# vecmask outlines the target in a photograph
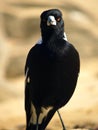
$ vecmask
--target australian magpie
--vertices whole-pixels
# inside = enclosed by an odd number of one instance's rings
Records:
[[[28,54],[25,67],[25,74],[26,78],[25,83],[25,101],[26,119],[27,123],[26,126],[26,130],[44,130],[53,116],[56,111],[67,103],[73,94],[74,91],[76,86],[77,81],[80,68],[80,62],[79,55],[77,51],[73,45],[67,41],[66,36],[64,32],[64,22],[63,20],[61,11],[57,9],[52,9],[42,12],[42,13],[40,17],[41,18],[40,25],[41,31],[41,35],[42,39],[36,45],[32,47]]]

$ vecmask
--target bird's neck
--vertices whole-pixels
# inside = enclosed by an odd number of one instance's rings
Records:
[[[48,44],[49,43],[53,44],[56,39],[63,39],[64,35],[64,30],[60,31],[59,31],[51,30],[53,31],[48,31],[48,33],[46,32],[42,32],[42,39],[44,44]],[[56,45],[56,42],[55,43]]]
[[[58,33],[54,32],[53,33],[49,35],[49,32],[47,36],[47,32],[42,38],[44,39],[42,39],[43,41],[43,45],[44,45],[52,52],[56,54],[60,53],[59,54],[62,52],[63,45],[64,47],[64,42],[62,42],[62,41],[64,37],[64,31],[62,31]]]

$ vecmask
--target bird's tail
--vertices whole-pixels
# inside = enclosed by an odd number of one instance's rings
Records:
[[[30,123],[30,124],[27,130],[45,130],[45,129],[49,123],[53,116],[56,111],[57,110],[52,109],[52,111],[51,109],[47,115],[39,125],[39,121],[38,123],[39,119],[39,115],[36,120],[36,124]]]
[[[39,130],[44,130],[47,126],[52,118],[56,111],[54,109],[50,111],[47,116],[43,121],[41,125],[39,126]]]

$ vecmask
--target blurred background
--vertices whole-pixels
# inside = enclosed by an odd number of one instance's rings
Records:
[[[86,128],[90,130],[98,130],[98,0],[69,0],[71,1],[65,0],[56,0],[52,1],[38,0],[35,1],[31,0],[0,0],[0,130],[20,130],[25,129],[25,122],[24,99],[24,67],[27,54],[31,47],[37,42],[40,37],[40,14],[45,10],[53,8],[57,8],[61,10],[63,14],[63,16],[65,23],[65,31],[67,35],[69,41],[76,47],[80,54],[81,62],[81,70],[76,90],[71,100],[65,107],[60,110],[61,114],[66,126],[68,129],[73,128]],[[61,124],[56,113],[52,120],[48,126],[48,129],[61,129]]]

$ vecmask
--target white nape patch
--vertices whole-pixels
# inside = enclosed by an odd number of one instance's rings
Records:
[[[41,112],[39,116],[38,123],[41,124],[44,118],[48,115],[49,111],[53,109],[53,107],[52,106],[46,107],[48,108],[41,107]]]
[[[30,123],[32,124],[36,124],[37,120],[37,117],[36,110],[33,104],[31,102],[31,114]]]
[[[63,39],[67,41],[68,41],[67,38],[67,36],[65,32],[64,33],[64,38]]]
[[[42,44],[42,38],[40,38],[37,42],[36,44]]]

